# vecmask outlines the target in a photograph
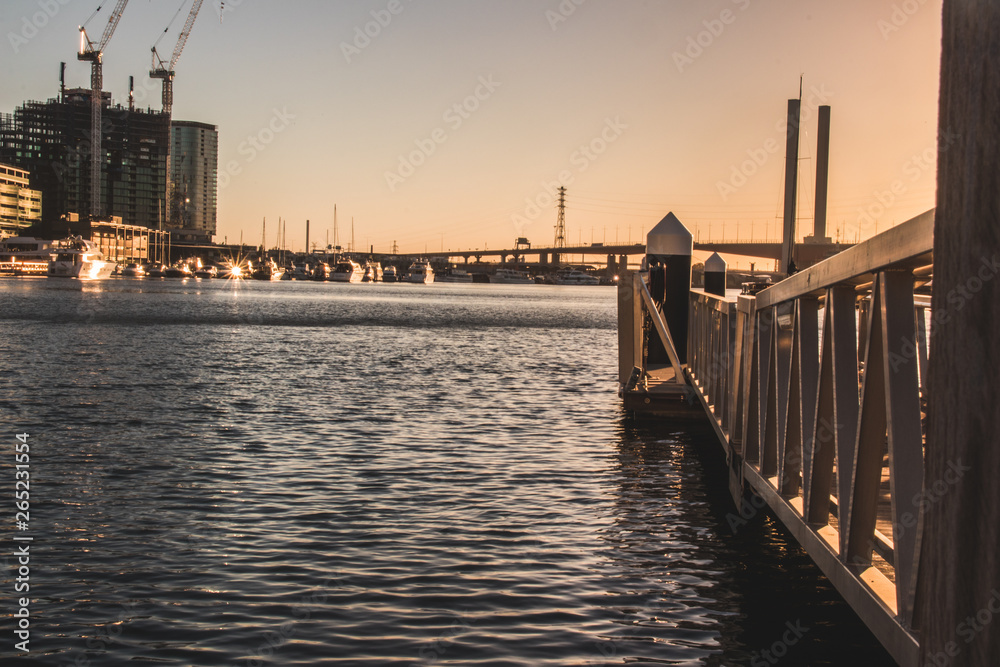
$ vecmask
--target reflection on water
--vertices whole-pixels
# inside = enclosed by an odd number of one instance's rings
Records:
[[[1,281],[0,356],[13,362],[0,379],[0,408],[6,430],[28,431],[32,441],[32,656],[41,664],[117,665],[147,660],[186,665],[427,665],[752,664],[775,646],[789,664],[840,664],[861,653],[878,665],[886,656],[818,573],[768,516],[760,516],[733,534],[725,516],[732,510],[710,432],[626,420],[620,412],[615,383],[615,293],[607,288],[455,285],[335,285],[109,280],[99,292],[67,289],[47,281]],[[792,644],[782,643],[790,628],[809,628]],[[9,461],[14,443],[3,441],[3,457]],[[9,643],[0,649],[4,662],[14,655]]]

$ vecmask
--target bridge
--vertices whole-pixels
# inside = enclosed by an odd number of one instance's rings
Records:
[[[605,258],[607,266],[627,267],[628,257],[645,256],[647,246],[643,243],[606,245],[599,242],[589,245],[532,247],[525,245],[513,248],[492,250],[461,250],[403,254],[398,257],[453,260],[461,258],[467,265],[473,257],[478,263],[485,257],[496,257],[502,263],[526,263],[528,257],[535,257],[538,264],[559,264],[565,257],[576,256]],[[780,260],[782,253],[782,243],[774,241],[707,241],[693,243],[694,250],[750,257]],[[853,245],[828,242],[812,243],[807,238],[807,242],[794,244],[793,257],[798,267],[810,266]]]

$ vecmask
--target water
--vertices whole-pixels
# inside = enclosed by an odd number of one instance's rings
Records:
[[[608,288],[465,285],[357,285],[111,280],[96,284],[40,279],[2,279],[0,283],[0,431],[5,488],[13,488],[14,433],[30,433],[31,509],[31,556],[30,655],[17,653],[11,632],[3,632],[0,663],[30,665],[524,665],[730,665],[891,663],[869,633],[771,517],[763,513],[735,531],[717,446],[705,430],[631,421],[622,414],[616,392],[615,292]],[[4,520],[3,611],[13,614],[13,520]]]

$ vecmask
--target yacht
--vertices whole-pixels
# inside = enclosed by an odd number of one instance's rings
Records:
[[[161,263],[155,262],[145,267],[145,273],[147,277],[156,278],[162,278],[165,274],[165,266]]]
[[[562,270],[556,273],[553,278],[554,283],[558,285],[599,285],[601,281],[597,277],[576,269],[571,269],[567,270]]]
[[[146,275],[146,271],[141,264],[133,263],[128,263],[121,271],[121,275],[125,277],[141,277]]]
[[[274,260],[269,258],[265,258],[256,264],[250,264],[251,277],[255,280],[272,281],[280,281],[283,277],[285,270],[278,266]]]
[[[463,283],[469,283],[473,282],[473,276],[464,270],[457,268],[452,268],[446,271],[435,275],[435,280],[438,282]]]
[[[55,250],[54,256],[49,260],[47,274],[51,277],[67,277],[88,280],[102,279],[110,276],[115,266],[115,262],[106,261],[103,255],[94,244],[80,237],[76,237],[62,242]]]
[[[509,268],[499,268],[490,280],[491,283],[504,284],[532,284],[535,282],[526,271]]]
[[[324,281],[328,280],[331,273],[331,269],[328,264],[324,262],[319,262],[313,270],[312,275],[312,279],[316,281]]]
[[[218,277],[218,268],[214,265],[208,265],[197,268],[194,273],[195,277],[203,279],[209,279]]]
[[[337,282],[358,283],[362,282],[364,275],[364,270],[357,262],[347,259],[341,259],[335,266],[329,276],[329,280]]]
[[[382,278],[383,282],[390,283],[394,283],[398,281],[398,276],[396,267],[393,265],[388,265],[383,271]]]
[[[0,241],[0,273],[11,273],[15,275],[45,275],[48,270],[49,261],[54,250],[50,241],[29,237],[11,237]]]
[[[369,260],[366,264],[364,268],[363,282],[377,282],[382,280],[384,273],[380,263]]]
[[[178,262],[176,264],[166,267],[163,272],[164,277],[171,278],[189,278],[193,276],[193,272],[188,264],[184,262]]]
[[[412,263],[408,271],[407,282],[420,284],[421,283],[426,284],[433,283],[435,278],[435,273],[427,260],[419,260]]]

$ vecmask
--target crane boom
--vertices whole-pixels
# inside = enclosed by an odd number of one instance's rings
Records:
[[[176,43],[170,63],[170,69],[173,70],[183,50],[201,6],[204,0],[195,0],[189,14]]]
[[[155,46],[151,50],[153,54],[153,67],[150,72],[150,78],[158,78],[162,80],[162,102],[163,112],[168,114],[172,113],[172,103],[173,99],[172,88],[172,82],[175,74],[174,68],[185,46],[202,4],[204,0],[194,0],[185,23],[179,35],[170,62],[166,63],[160,58]]]
[[[81,42],[78,60],[91,62],[91,219],[101,216],[101,191],[102,135],[101,131],[102,117],[102,99],[103,83],[102,60],[103,52],[113,35],[129,0],[119,0],[109,18],[100,41],[96,46],[89,38],[84,27],[80,26]]]

